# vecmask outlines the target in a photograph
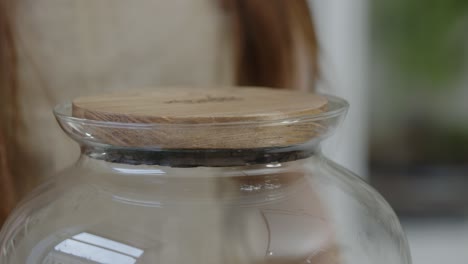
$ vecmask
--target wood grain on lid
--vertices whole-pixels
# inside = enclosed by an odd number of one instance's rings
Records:
[[[296,125],[292,124],[276,124],[272,122],[311,116],[324,111],[327,106],[327,98],[308,93],[260,88],[239,88],[224,89],[189,89],[173,88],[159,89],[149,92],[131,92],[79,98],[73,100],[73,116],[93,120],[126,123],[171,124],[221,124],[233,122],[246,122],[248,125],[218,126],[194,126],[189,129],[176,126],[162,126],[158,128],[144,130],[119,128],[95,128],[93,132],[95,137],[109,144],[134,147],[144,147],[218,149],[273,147],[284,146],[302,143],[311,139],[316,132],[314,125],[300,122]],[[271,125],[254,125],[262,121],[272,121]]]

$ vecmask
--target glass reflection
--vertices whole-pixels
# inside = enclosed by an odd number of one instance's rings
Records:
[[[132,264],[136,263],[138,258],[141,257],[144,252],[143,250],[119,242],[95,235],[89,233],[83,232],[61,242],[55,246],[53,251],[48,255],[43,264],[54,263],[61,263],[65,262],[70,263],[75,263],[79,264],[84,263],[115,264]]]

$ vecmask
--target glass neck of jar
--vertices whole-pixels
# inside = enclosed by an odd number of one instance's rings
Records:
[[[315,155],[320,154],[320,142],[318,140],[308,142],[304,144],[292,146],[263,148],[241,149],[169,149],[147,148],[133,148],[91,144],[81,146],[82,155],[94,159],[114,163],[133,165],[151,165],[175,167],[226,167],[256,165],[289,162],[308,158]]]
[[[94,186],[112,195],[113,199],[120,199],[127,203],[159,206],[163,204],[186,203],[186,201],[209,203],[232,203],[249,205],[253,204],[270,202],[287,196],[290,192],[306,186],[306,178],[305,165],[321,159],[321,153],[318,143],[305,145],[276,148],[221,150],[191,150],[124,148],[119,148],[107,146],[87,145],[82,145],[82,154],[77,166],[89,173],[80,173],[81,179],[94,182]]]

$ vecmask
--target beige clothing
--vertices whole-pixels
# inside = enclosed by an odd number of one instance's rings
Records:
[[[57,104],[78,96],[127,89],[136,89],[149,86],[231,84],[233,79],[232,49],[230,42],[231,33],[222,11],[215,0],[174,0],[168,1],[140,0],[136,1],[116,0],[79,1],[75,0],[23,0],[18,3],[16,24],[20,57],[20,102],[25,124],[20,136],[25,147],[36,160],[40,160],[39,178],[43,178],[73,163],[79,155],[78,146],[61,131],[52,114],[52,108]]]

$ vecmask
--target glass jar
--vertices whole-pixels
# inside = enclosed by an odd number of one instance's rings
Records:
[[[81,156],[76,164],[41,186],[16,208],[0,233],[0,264],[61,264],[89,263],[112,264],[154,263],[245,264],[272,263],[355,264],[410,264],[408,246],[397,217],[380,195],[351,172],[324,157],[320,150],[320,142],[330,135],[343,117],[348,107],[344,100],[330,96],[320,96],[303,93],[244,88],[219,92],[201,90],[185,93],[128,94],[80,99],[56,107],[55,115],[63,130],[81,145]]]

